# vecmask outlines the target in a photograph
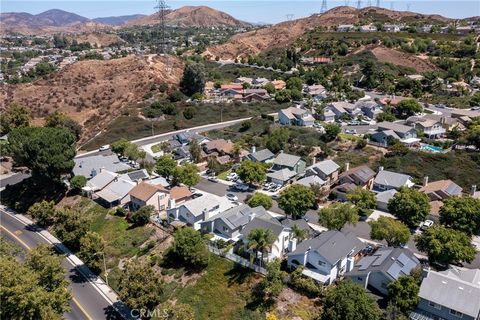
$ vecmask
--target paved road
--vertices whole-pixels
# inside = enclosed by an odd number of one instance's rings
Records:
[[[230,187],[220,182],[216,183],[203,179],[194,187],[201,191],[205,191],[220,196],[224,196],[227,192],[235,194],[238,198],[240,202],[244,202],[247,196],[253,192],[238,192],[229,188]],[[364,221],[360,221],[354,226],[350,225],[346,225],[343,230],[353,232],[357,237],[371,241],[370,234],[370,225]],[[318,222],[318,210],[309,210],[305,216],[309,223],[320,225]],[[412,236],[406,246],[414,253],[423,255],[425,254],[421,252],[415,247],[414,237]],[[480,252],[478,251],[475,259],[472,263],[464,265],[469,268],[480,268]],[[280,214],[285,214],[283,210],[278,207],[278,204],[274,199],[272,208],[269,211]],[[386,245],[386,241],[382,243]]]
[[[111,306],[109,302],[97,290],[73,265],[69,260],[63,258],[62,265],[66,271],[66,276],[70,283],[69,287],[72,293],[73,299],[70,301],[71,311],[63,316],[68,319],[85,319],[89,320],[106,319],[121,319],[116,312]],[[0,209],[1,224],[0,225],[1,236],[14,241],[25,249],[29,250],[36,247],[41,244],[49,244],[46,240],[30,226],[25,225],[13,217],[8,213]]]
[[[5,178],[0,179],[0,189],[5,187],[8,185],[13,185],[18,183],[25,179],[30,177],[30,174],[19,173],[15,173],[17,174],[14,174]]]

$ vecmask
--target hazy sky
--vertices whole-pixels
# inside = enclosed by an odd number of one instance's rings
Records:
[[[226,12],[239,19],[250,22],[261,22],[274,23],[285,20],[287,14],[293,14],[295,18],[305,17],[320,11],[321,5],[321,0],[294,1],[282,0],[259,1],[249,0],[230,0],[218,1],[214,0],[180,1],[167,1],[167,5],[174,9],[186,5],[205,5]],[[150,14],[154,12],[155,1],[133,0],[105,0],[101,1],[87,0],[62,0],[52,1],[30,0],[1,0],[0,5],[0,12],[26,12],[34,14],[54,8],[70,11],[89,18],[135,14]],[[453,18],[460,18],[480,15],[480,0],[462,1],[448,0],[400,0],[398,1],[380,1],[380,6],[390,9],[405,10],[409,7],[411,11],[432,14],[439,14]],[[348,4],[352,6],[357,6],[357,0],[331,1],[327,0],[327,5],[329,9],[336,6]],[[362,7],[369,4],[376,5],[377,0],[362,0]]]

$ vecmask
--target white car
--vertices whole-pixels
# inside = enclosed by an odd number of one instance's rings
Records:
[[[427,220],[423,222],[421,226],[421,230],[425,230],[431,227],[434,223],[432,220]]]
[[[105,151],[110,149],[110,145],[104,145],[100,147],[98,151]]]
[[[228,200],[233,201],[238,201],[238,197],[235,195],[231,193],[227,193],[226,196]]]
[[[237,190],[244,191],[248,191],[249,188],[248,185],[244,184],[236,184],[235,187]]]
[[[238,174],[237,174],[233,172],[231,173],[229,173],[226,178],[227,181],[236,181],[234,180],[238,179]]]

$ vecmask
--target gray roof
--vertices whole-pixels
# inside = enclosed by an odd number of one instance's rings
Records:
[[[372,138],[373,138],[378,135],[384,135],[392,137],[392,138],[400,140],[401,138],[394,132],[396,131],[390,130],[386,130],[382,131],[379,131],[372,134]]]
[[[409,275],[412,269],[413,269],[421,264],[409,249],[387,247],[380,249],[370,256],[366,256],[356,263],[354,269],[346,275],[352,276],[365,275],[371,272],[381,272],[388,278],[393,281],[404,275]]]
[[[245,225],[254,217],[260,217],[268,213],[266,211],[262,206],[252,208],[246,204],[241,204],[241,205],[231,208],[202,222],[203,223],[210,222],[219,219],[223,221],[229,228],[234,229]]]
[[[89,180],[86,185],[88,187],[92,190],[95,191],[103,189],[106,186],[114,180],[117,176],[117,174],[113,172],[111,172],[107,170],[102,170],[102,171]]]
[[[95,194],[99,197],[110,203],[115,201],[120,200],[127,196],[128,192],[136,186],[136,183],[126,179],[117,178],[117,179],[105,187],[105,188]]]
[[[283,169],[269,173],[268,172],[266,176],[269,177],[267,178],[279,180],[285,182],[291,179],[297,175],[297,173],[289,169],[285,168],[283,168]]]
[[[392,130],[397,133],[401,133],[404,134],[412,130],[416,130],[414,128],[402,124],[391,122],[380,122],[382,123],[378,123],[378,128],[382,130]]]
[[[149,176],[148,172],[144,169],[139,169],[141,170],[134,170],[136,171],[129,172],[126,174],[129,178],[132,181],[136,181],[145,179],[149,178]]]
[[[170,186],[170,185],[167,180],[163,177],[159,176],[160,177],[157,177],[147,181],[146,182],[153,185],[160,185],[164,187],[166,187]]]
[[[474,318],[478,317],[480,313],[480,269],[468,269],[456,267],[442,272],[429,271],[427,275],[423,280],[420,288],[419,295],[422,298],[440,305],[457,311]]]
[[[313,184],[317,184],[324,185],[326,182],[318,176],[316,175],[311,175],[298,180],[294,183],[299,184],[300,184],[304,186],[309,187]]]
[[[274,154],[268,149],[264,149],[256,152],[252,153],[249,155],[253,160],[261,162],[265,161],[274,157]]]
[[[280,166],[290,167],[293,168],[301,159],[301,157],[284,153],[281,153],[277,155],[278,156],[274,159],[273,163]]]
[[[74,175],[78,175],[85,176],[87,179],[93,177],[95,174],[92,175],[92,171],[98,174],[102,168],[112,172],[116,172],[125,171],[131,169],[131,167],[124,163],[120,161],[116,154],[112,154],[110,155],[100,155],[90,156],[79,158],[74,158],[75,165],[73,169]]]
[[[362,183],[366,183],[375,176],[375,172],[372,169],[365,165],[364,165],[357,167],[353,168],[346,172],[342,173],[342,176],[356,176]]]
[[[374,181],[377,184],[390,186],[395,188],[399,188],[406,185],[408,181],[412,180],[411,179],[411,176],[399,173],[389,171],[385,170],[381,170],[377,175]]]
[[[398,191],[394,189],[392,189],[390,190],[384,191],[377,194],[376,193],[376,198],[377,202],[384,203],[388,203],[390,199],[392,199],[394,196]]]
[[[271,230],[275,237],[278,238],[278,237],[284,229],[284,226],[276,219],[272,217],[268,214],[261,217],[256,217],[245,225],[245,226],[241,233],[246,239],[251,231],[255,229],[264,229]]]
[[[281,224],[284,226],[288,228],[292,228],[295,225],[301,229],[307,231],[307,232],[309,235],[313,235],[315,232],[309,225],[307,221],[305,219],[301,219],[293,220],[289,218],[287,218],[283,220],[282,219]]]
[[[312,169],[316,171],[319,171],[326,175],[329,175],[336,171],[341,167],[333,161],[331,160],[324,160],[308,167],[307,170]]]
[[[207,212],[215,210],[222,212],[234,206],[230,201],[223,197],[215,196],[217,195],[209,194],[205,193],[200,197],[190,200],[181,205],[187,208],[190,213],[195,216],[200,216],[203,212],[207,211]]]
[[[306,240],[299,244],[294,252],[293,252],[288,255],[294,255],[303,254],[309,250],[313,250],[326,259],[332,265],[338,261],[351,253],[354,255],[364,248],[366,246],[351,232],[345,234],[339,231],[330,230],[322,233],[318,236],[312,239]]]

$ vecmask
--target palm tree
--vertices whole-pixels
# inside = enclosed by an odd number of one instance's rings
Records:
[[[293,225],[291,231],[291,239],[295,238],[300,242],[306,239],[307,237],[307,230],[305,230],[301,228],[297,225]]]
[[[262,260],[260,260],[260,266],[264,257],[264,253],[270,249],[275,241],[275,237],[270,229],[262,229],[254,229],[249,233],[247,237],[248,241],[248,248],[254,250],[256,259],[258,259],[258,253],[261,252],[262,254]]]

